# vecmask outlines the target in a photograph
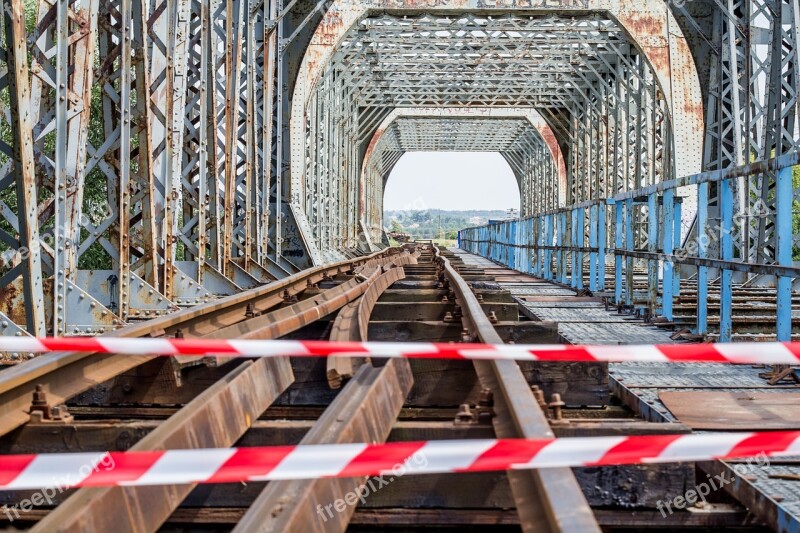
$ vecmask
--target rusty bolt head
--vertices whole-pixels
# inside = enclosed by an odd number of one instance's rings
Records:
[[[556,420],[560,420],[562,417],[562,408],[566,403],[562,401],[559,393],[553,393],[551,396],[551,402],[547,405],[553,412],[553,418]]]
[[[38,420],[51,418],[51,408],[47,401],[46,393],[42,384],[37,384],[33,393],[33,399],[29,410],[32,416],[36,412],[40,413]]]
[[[458,412],[455,417],[454,423],[459,424],[471,423],[474,419],[474,416],[470,408],[470,404],[461,404]]]
[[[493,400],[493,392],[487,388],[483,388],[481,391],[479,401],[479,405],[485,407],[489,407],[493,406],[494,401]]]
[[[549,413],[547,403],[545,399],[544,393],[541,389],[533,390],[534,397],[540,407],[545,413]]]

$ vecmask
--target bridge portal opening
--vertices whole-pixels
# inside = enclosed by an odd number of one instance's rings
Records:
[[[449,241],[456,239],[457,230],[466,226],[482,224],[490,218],[503,218],[511,214],[518,215],[520,207],[520,189],[518,181],[508,161],[498,152],[468,152],[420,151],[406,153],[397,162],[385,183],[383,194],[383,212],[384,230],[389,236],[408,235],[423,239],[430,238]]]

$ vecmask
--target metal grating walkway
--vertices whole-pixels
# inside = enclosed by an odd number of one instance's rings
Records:
[[[484,268],[489,273],[515,280],[511,282],[498,281],[499,285],[510,291],[534,319],[559,321],[559,334],[571,344],[674,344],[667,331],[643,323],[605,308],[601,301],[568,301],[577,297],[575,291],[508,269],[489,260],[460,250],[454,250],[466,264]],[[659,391],[710,391],[752,393],[759,392],[776,393],[799,391],[795,386],[771,386],[758,374],[765,369],[746,365],[724,365],[689,363],[611,363],[609,367],[609,382],[612,393],[646,420],[653,422],[673,422],[678,421],[659,399]],[[769,522],[779,525],[781,533],[800,533],[800,459],[773,460],[764,466],[753,464],[744,469],[735,462],[701,462],[700,467],[710,476],[721,475],[734,481],[726,489],[750,509],[757,507],[774,518]],[[774,476],[797,476],[797,479],[779,479]]]

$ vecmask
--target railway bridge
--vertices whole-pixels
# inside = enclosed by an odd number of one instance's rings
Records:
[[[346,528],[499,526],[530,531],[588,531],[646,527],[800,531],[800,468],[792,457],[738,471],[734,452],[672,455],[685,462],[659,466],[628,458],[601,468],[593,460],[553,463],[546,469],[486,468],[493,473],[461,474],[440,470],[361,497],[370,469],[334,479],[331,463],[304,479],[296,471],[247,483],[194,486],[201,478],[160,473],[147,486],[113,487],[136,479],[102,477],[101,488],[78,488],[88,475],[46,500],[12,475],[31,453],[45,464],[72,464],[58,453],[208,449],[209,466],[231,446],[323,445],[421,440],[522,439],[702,435],[710,431],[800,430],[797,362],[775,354],[785,345],[718,345],[736,361],[766,366],[647,359],[656,346],[709,343],[797,341],[800,311],[800,181],[793,176],[800,161],[800,4],[794,0],[2,0],[0,59],[0,494],[6,525],[52,530],[108,530],[151,531],[182,527],[338,531]],[[424,241],[391,248],[383,220],[384,187],[401,156],[412,151],[500,152],[518,181],[520,217],[462,230],[454,251]],[[202,345],[226,339],[376,341],[548,345],[640,345],[645,363],[626,360],[525,362],[493,358],[472,362],[390,360],[357,353],[324,359],[224,356]],[[707,476],[732,479],[707,501],[661,509]],[[104,339],[129,339],[131,348],[103,353]],[[59,343],[97,336],[90,348]],[[361,504],[335,505],[356,490]],[[766,449],[790,437],[762,437]],[[327,345],[325,356],[345,345]]]

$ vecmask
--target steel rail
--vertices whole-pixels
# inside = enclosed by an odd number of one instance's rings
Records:
[[[349,363],[349,372],[353,377],[303,438],[300,444],[327,444],[357,442],[385,442],[413,385],[413,375],[408,361],[391,360],[381,367],[363,363],[354,373],[352,358],[341,359]],[[366,478],[342,479],[291,480],[270,482],[246,512],[235,528],[234,532],[261,531],[309,531],[344,532],[357,505],[346,500],[349,494],[362,495]],[[342,341],[366,341],[366,326],[377,299],[393,282],[405,277],[402,265],[417,261],[412,255],[405,254],[377,267],[381,275],[371,277],[363,294],[357,299],[342,307],[336,317],[330,339]],[[344,512],[338,508],[331,510],[337,500],[346,501]],[[339,374],[339,387],[343,376]],[[328,380],[331,371],[328,366]]]
[[[416,256],[404,255],[391,261],[395,268],[384,268],[384,272],[374,283],[370,284],[361,298],[343,307],[339,312],[333,324],[330,341],[366,341],[368,337],[368,322],[375,304],[382,293],[393,283],[405,277],[405,273],[401,267],[406,264],[416,264]],[[344,379],[348,379],[354,375],[354,366],[360,358],[328,358],[326,362],[326,377],[331,389],[337,389],[341,387]]]
[[[231,447],[250,426],[294,380],[289,358],[278,358],[268,363],[260,360],[235,368],[229,374],[172,416],[133,448],[134,450],[179,449],[202,447]],[[190,484],[149,487],[123,487],[79,490],[37,525],[35,531],[70,531],[124,529],[131,531],[155,531],[164,523],[195,486]],[[366,285],[379,277],[382,267],[377,260],[364,267],[367,283],[355,279],[325,291],[319,297],[301,302],[306,304],[294,321],[287,316],[295,306],[274,311],[261,316],[262,322],[279,324],[277,328],[261,327],[258,331],[262,338],[274,338],[299,329],[307,323],[305,318],[311,316],[323,317],[335,305],[341,306],[363,295]],[[127,520],[119,520],[119,511],[127,510]]]
[[[36,385],[43,384],[51,403],[58,404],[154,358],[150,356],[103,355],[69,352],[63,352],[35,358],[0,372],[0,431],[2,436],[30,420],[27,411]],[[285,294],[294,295],[334,273],[349,271],[368,262],[391,254],[393,249],[387,249],[375,254],[303,271],[277,282],[141,323],[131,324],[107,335],[118,337],[157,337],[175,334],[179,330],[186,336],[201,337],[246,319],[244,309],[250,305],[255,313],[263,312],[283,302]]]
[[[524,531],[541,533],[563,531],[579,533],[601,532],[591,509],[571,470],[566,468],[532,471],[508,471],[508,476],[520,520],[520,524]],[[494,395],[494,426],[497,438],[537,438],[554,436],[545,416],[534,396],[517,363],[513,361],[475,361],[474,365],[482,386],[491,390]],[[462,312],[462,323],[469,333],[478,337],[481,342],[489,344],[505,344],[485,314],[480,303],[466,282],[434,244],[434,256],[441,269],[440,274],[442,281],[448,281]]]

